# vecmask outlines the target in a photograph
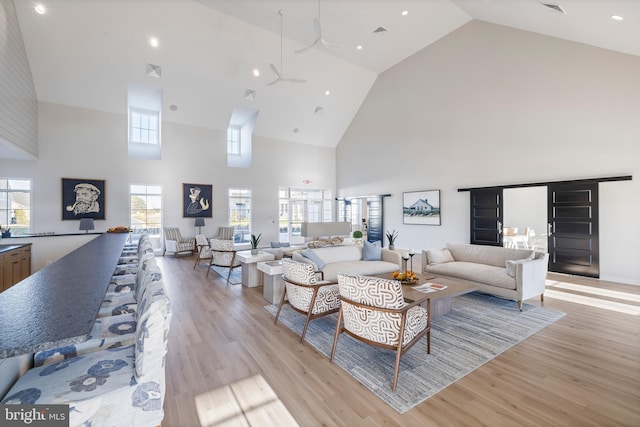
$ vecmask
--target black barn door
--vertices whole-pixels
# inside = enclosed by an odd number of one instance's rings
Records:
[[[548,225],[549,271],[599,278],[598,200],[598,183],[556,183],[548,185]]]
[[[476,244],[498,246],[502,246],[503,198],[503,188],[491,189],[471,190],[470,194],[471,202],[471,213],[470,244]]]

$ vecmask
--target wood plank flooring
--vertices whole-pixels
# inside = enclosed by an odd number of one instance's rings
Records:
[[[228,285],[215,273],[205,280],[205,266],[193,271],[193,257],[157,257],[174,310],[169,342],[164,427],[182,427],[248,425],[256,427],[273,426],[350,426],[640,426],[640,287],[589,279],[550,274],[544,304],[567,313],[565,317],[504,353],[405,414],[400,415],[309,345],[299,343],[299,337],[280,324],[274,326],[273,319],[262,307],[267,303],[262,296],[262,289]],[[234,396],[239,404],[225,401],[243,380],[257,377],[259,383],[243,390],[265,390],[263,402],[255,397],[243,409],[242,391]],[[570,288],[553,281],[575,284]],[[541,304],[535,297],[528,303]]]

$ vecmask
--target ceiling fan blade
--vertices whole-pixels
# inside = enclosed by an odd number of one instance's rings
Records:
[[[295,51],[296,54],[305,52],[315,47],[321,40],[321,39],[319,36],[313,43],[305,47]]]
[[[348,49],[348,47],[343,45],[340,45],[328,42],[326,40],[322,39],[321,38],[320,42],[323,46],[329,49],[343,50]]]
[[[282,78],[281,80],[290,82],[295,83],[305,83],[306,81],[305,79],[295,78]]]
[[[274,64],[270,63],[269,65],[271,69],[276,75],[278,78],[279,79],[281,78],[281,74],[277,68]]]

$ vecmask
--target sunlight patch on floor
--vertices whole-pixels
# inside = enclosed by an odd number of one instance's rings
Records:
[[[272,426],[292,427],[299,426],[284,405],[278,398],[264,378],[260,375],[254,375],[196,396],[195,403],[201,427],[208,427],[255,426],[253,427]]]
[[[598,308],[605,309],[631,315],[640,316],[640,306],[636,306],[629,304],[620,303],[608,300],[585,296],[562,291],[559,291],[547,288],[544,293],[544,296],[556,299],[580,304]]]
[[[554,288],[561,289],[602,296],[635,302],[640,302],[640,286],[638,293],[633,293],[617,291],[569,283],[547,280],[546,285],[547,288]]]

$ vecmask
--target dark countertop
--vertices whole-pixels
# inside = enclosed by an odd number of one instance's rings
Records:
[[[125,242],[129,233],[107,233],[99,236],[62,258],[25,279],[0,294],[0,358],[6,358],[72,344],[86,340],[95,320]]]
[[[0,254],[13,250],[21,248],[26,246],[30,246],[31,244],[32,243],[27,243],[25,244],[0,244]]]

